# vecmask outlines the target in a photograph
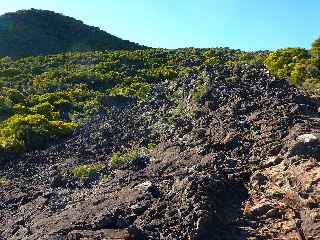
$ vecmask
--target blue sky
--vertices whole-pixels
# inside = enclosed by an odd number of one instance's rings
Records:
[[[77,18],[90,25],[96,26],[119,37],[153,47],[173,48],[186,47],[229,47],[237,49],[250,50],[267,49],[271,50],[284,47],[302,47],[309,48],[311,41],[320,36],[320,22],[319,18],[320,6],[320,0],[88,0],[1,0],[0,14],[7,12],[32,8],[52,10]]]

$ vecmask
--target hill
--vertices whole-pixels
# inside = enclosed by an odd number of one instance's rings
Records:
[[[105,50],[108,49],[138,49],[143,47],[137,44],[127,41],[121,39],[99,29],[99,28],[86,25],[81,21],[51,11],[31,9],[32,10],[23,10],[11,13],[6,13],[0,17],[0,56],[23,57],[23,56],[42,55],[73,51]]]
[[[0,239],[200,239],[319,239],[320,126],[319,79],[318,43],[311,50],[290,48],[280,49],[273,52],[246,52],[226,48],[198,49],[192,48],[171,50],[157,49],[72,52],[15,59],[5,57],[0,59]]]

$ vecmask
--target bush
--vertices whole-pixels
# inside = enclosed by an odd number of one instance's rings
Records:
[[[318,58],[320,58],[320,38],[316,39],[312,44],[312,47],[310,51],[310,53],[311,53],[313,57]]]
[[[1,90],[2,94],[6,96],[8,98],[14,103],[24,103],[25,99],[24,95],[19,91],[16,89],[5,87],[4,86]]]
[[[158,67],[160,68],[155,68],[150,71],[150,76],[157,79],[163,80],[167,79],[171,79],[177,76],[177,72],[169,68],[165,67]]]
[[[131,77],[122,83],[116,86],[109,91],[109,95],[114,96],[120,95],[121,96],[134,96],[140,99],[141,100],[145,99],[150,89],[150,86],[143,78],[139,77]]]
[[[95,163],[97,164],[90,164],[82,165],[74,167],[71,171],[73,175],[83,182],[89,179],[91,179],[97,175],[99,171],[101,171],[106,168],[106,165],[99,163]]]
[[[136,149],[132,149],[122,154],[119,152],[113,152],[112,155],[110,163],[110,167],[114,168],[112,169],[117,169],[125,165],[138,158],[143,156],[147,153],[147,149],[145,148],[138,148]]]
[[[199,103],[201,99],[204,95],[205,94],[207,93],[208,89],[209,89],[207,85],[206,84],[201,86],[200,86],[195,89],[193,93],[192,98],[195,103]]]
[[[57,110],[67,112],[71,110],[73,106],[73,104],[68,100],[64,99],[60,99],[56,101],[53,104]]]
[[[312,48],[309,52],[313,55],[309,55],[307,50],[300,48],[292,48],[280,49],[270,54],[265,61],[265,63],[270,72],[281,78],[285,78],[293,85],[303,87],[308,91],[317,92],[319,87],[320,81],[320,61],[319,56],[320,50],[320,40],[318,39],[312,44]]]
[[[283,48],[285,49],[280,49],[273,52],[269,54],[270,55],[266,58],[265,63],[269,71],[279,77],[284,78],[290,78],[291,73],[296,63],[300,62],[302,59],[306,59],[310,57],[309,56],[308,51],[302,48]]]
[[[12,104],[13,104],[11,100],[6,97],[2,96],[0,96],[0,121],[7,117],[13,113],[13,108]]]
[[[49,103],[47,102],[43,102],[45,103],[41,103],[36,105],[31,108],[30,109],[31,112],[35,114],[49,115],[54,111],[54,107]]]
[[[60,121],[50,121],[43,115],[38,114],[32,115],[24,115],[16,114],[3,122],[0,131],[0,144],[5,150],[12,151],[29,150],[40,149],[45,147],[52,141],[65,136],[71,134],[73,130],[76,125],[75,123],[68,123]]]

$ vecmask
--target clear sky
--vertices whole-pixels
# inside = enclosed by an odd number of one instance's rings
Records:
[[[145,45],[153,47],[171,48],[188,47],[228,47],[246,50],[268,49],[270,50],[283,47],[302,47],[309,48],[311,41],[320,36],[320,0],[1,0],[0,14],[17,10],[33,8],[51,10],[82,20],[87,24],[99,27],[104,30],[119,37]]]

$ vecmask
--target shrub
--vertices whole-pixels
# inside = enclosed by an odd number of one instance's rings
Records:
[[[2,94],[6,96],[8,98],[14,103],[23,103],[25,99],[25,98],[21,92],[16,89],[5,87],[4,86],[1,90]]]
[[[148,143],[147,149],[148,148],[150,150],[155,149],[157,145],[154,143]]]
[[[16,114],[8,119],[2,123],[0,130],[0,144],[4,149],[12,151],[18,151],[23,149],[28,150],[40,149],[47,146],[50,141],[66,136],[72,133],[73,129],[76,125],[76,124],[72,122],[68,123],[60,121],[50,121],[43,115],[38,114],[32,115],[24,115]]]
[[[316,39],[314,42],[313,40],[311,51],[310,49],[310,53],[311,53],[313,57],[318,58],[320,58],[320,38]]]
[[[111,167],[115,169],[119,168],[132,161],[138,158],[143,156],[147,153],[147,149],[145,148],[139,148],[135,149],[132,149],[122,154],[119,152],[113,152],[111,157],[110,166]]]
[[[203,85],[195,89],[193,93],[192,98],[195,103],[199,103],[199,102],[204,95],[208,90],[208,86],[206,84],[204,85]]]
[[[26,114],[28,111],[27,107],[25,105],[21,104],[15,104],[13,107],[14,113],[17,114]]]
[[[134,96],[140,99],[141,100],[145,99],[150,89],[150,86],[143,78],[139,77],[131,77],[122,83],[116,86],[109,91],[109,95],[114,96],[118,95],[123,96]]]
[[[30,111],[35,114],[50,115],[52,111],[53,113],[54,107],[48,102],[45,102],[38,104],[30,108]]]
[[[76,177],[81,181],[85,181],[92,178],[97,175],[99,171],[101,171],[106,168],[106,165],[100,163],[96,163],[94,164],[90,164],[82,165],[74,167],[71,171],[74,176]]]
[[[2,96],[0,96],[0,121],[5,118],[9,116],[9,115],[13,113],[13,108],[12,104],[13,104],[11,100],[6,97]]]
[[[68,100],[64,99],[60,99],[56,101],[53,104],[57,110],[61,111],[65,111],[67,112],[71,110],[73,106],[73,104]]]
[[[280,49],[273,52],[269,54],[265,61],[265,63],[269,71],[279,77],[284,78],[289,78],[294,67],[296,63],[300,62],[302,59],[306,59],[310,57],[309,56],[308,51],[302,48],[283,48],[285,49]]]
[[[171,79],[177,76],[179,74],[172,69],[165,67],[159,67],[151,70],[150,73],[151,77],[152,77],[163,80],[167,79]]]
[[[293,69],[290,76],[290,83],[297,86],[302,86],[307,79],[316,79],[320,80],[320,60],[315,58],[309,58],[311,59],[306,59],[302,60],[294,65]]]

